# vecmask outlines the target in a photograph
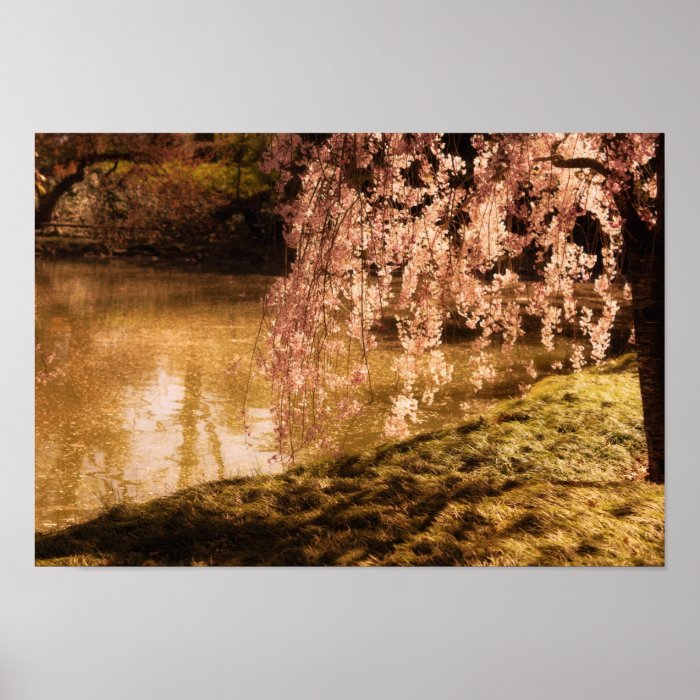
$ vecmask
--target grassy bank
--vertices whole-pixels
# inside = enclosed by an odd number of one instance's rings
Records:
[[[297,468],[280,475],[247,477],[206,484],[139,505],[120,506],[91,521],[53,533],[38,534],[36,542],[37,563],[44,565],[659,565],[663,565],[664,488],[641,481],[645,457],[638,379],[633,356],[627,356],[576,375],[550,377],[538,383],[524,399],[503,402],[487,415],[457,429],[427,435],[344,460]]]

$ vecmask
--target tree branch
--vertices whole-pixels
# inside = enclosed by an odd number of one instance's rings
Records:
[[[592,158],[587,158],[583,157],[566,159],[556,154],[546,157],[535,158],[534,161],[547,161],[551,162],[553,166],[563,168],[586,169],[591,169],[606,177],[608,176],[608,171],[602,163]]]
[[[109,177],[117,168],[119,164],[119,159],[115,159],[114,163],[113,164],[110,168],[104,175],[105,177]]]

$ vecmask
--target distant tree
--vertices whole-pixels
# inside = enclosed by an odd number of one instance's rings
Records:
[[[35,226],[39,227],[50,222],[60,198],[85,179],[90,166],[105,163],[111,164],[112,170],[108,168],[105,172],[109,174],[115,171],[120,163],[155,166],[183,151],[189,140],[186,136],[167,134],[36,134],[36,170],[42,179],[43,186],[36,189]]]
[[[395,364],[399,384],[385,425],[387,434],[400,436],[416,418],[421,404],[431,404],[436,391],[451,380],[453,370],[440,348],[446,321],[460,322],[479,335],[464,359],[476,388],[496,375],[486,349],[497,340],[508,355],[522,336],[524,316],[539,318],[543,346],[553,351],[558,334],[567,326],[575,337],[569,363],[574,370],[605,358],[619,305],[613,290],[618,284],[632,304],[651,481],[664,481],[663,333],[664,243],[663,135],[653,134],[477,134],[471,141],[471,159],[462,157],[453,140],[438,134],[335,134],[316,137],[278,135],[265,158],[266,171],[279,173],[277,192],[287,242],[297,255],[289,273],[275,284],[267,301],[272,313],[266,368],[272,380],[279,443],[290,453],[309,441],[327,441],[328,427],[361,411],[363,390],[371,397],[372,386],[367,357],[376,345],[376,329],[385,315],[395,319],[403,352]],[[596,221],[598,241],[576,242],[576,227],[583,217]],[[591,283],[600,301],[596,311],[578,297],[577,283]],[[521,271],[526,253],[533,262],[527,272],[537,278],[525,284]],[[400,271],[400,289],[395,293],[392,279]]]
[[[217,134],[214,140],[214,147],[219,161],[234,164],[236,169],[235,178],[235,201],[241,200],[242,188],[242,176],[245,168],[257,170],[258,165],[262,156],[269,144],[269,137],[264,134]]]
[[[151,236],[206,238],[236,209],[241,198],[269,188],[269,179],[261,174],[257,165],[269,139],[260,134],[39,134],[36,138],[37,163],[35,180],[36,226],[42,228],[63,218],[66,209],[87,219],[89,224],[98,228],[103,237],[117,240],[131,232],[150,232]],[[66,196],[80,189],[80,206]],[[85,225],[84,221],[68,225]]]

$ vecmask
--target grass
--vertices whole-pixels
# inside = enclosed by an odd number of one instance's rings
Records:
[[[296,468],[279,475],[246,477],[209,483],[142,504],[117,506],[94,520],[58,531],[36,535],[36,561],[42,565],[603,565],[664,565],[664,489],[643,480],[645,457],[638,379],[634,358],[630,355],[575,375],[549,377],[535,385],[526,398],[502,402],[489,413],[460,428],[422,436],[353,457]]]

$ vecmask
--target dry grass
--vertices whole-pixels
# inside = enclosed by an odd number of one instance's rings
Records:
[[[36,563],[47,565],[664,565],[664,490],[641,480],[644,448],[638,380],[633,356],[625,356],[600,368],[575,375],[552,377],[539,382],[525,399],[502,402],[495,410],[462,428],[424,436],[347,459],[297,468],[280,475],[248,477],[206,484],[140,505],[120,506],[91,521],[56,532],[37,535]]]

